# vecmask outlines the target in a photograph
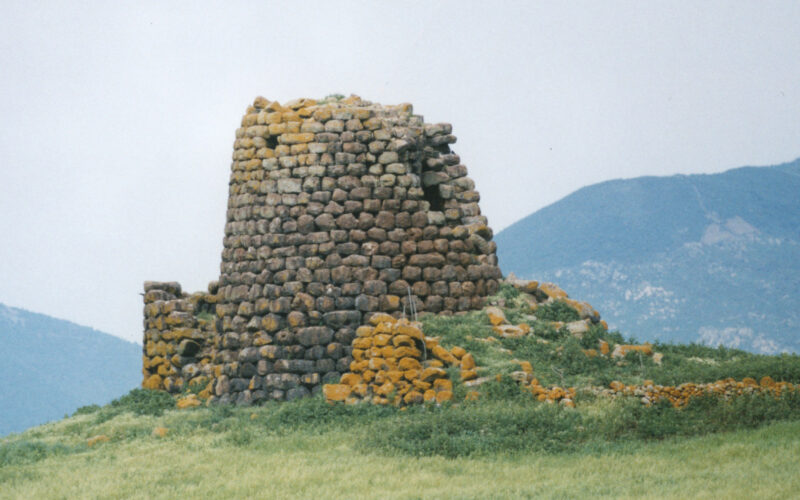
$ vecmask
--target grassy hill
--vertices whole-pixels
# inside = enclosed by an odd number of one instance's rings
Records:
[[[744,167],[713,175],[682,175],[610,181],[586,187],[522,219],[497,235],[498,253],[502,270],[526,278],[555,282],[601,309],[611,325],[642,339],[685,342],[700,341],[766,353],[800,350],[800,196],[800,159],[790,163],[772,167]]]
[[[0,304],[0,352],[4,353],[0,368],[0,436],[62,417],[82,406],[92,404],[104,404],[139,385],[141,377],[141,347],[105,333],[66,321]]]
[[[497,333],[488,310],[455,317],[422,317],[425,335],[437,337],[444,348],[462,347],[475,356],[482,385],[459,382],[458,371],[450,369],[454,396],[452,402],[399,408],[368,404],[329,404],[320,397],[256,407],[204,406],[179,410],[170,394],[138,389],[104,407],[82,407],[71,417],[0,440],[0,497],[75,498],[233,498],[505,498],[538,497],[789,498],[800,488],[796,465],[800,452],[800,391],[746,391],[737,396],[712,393],[691,398],[685,406],[664,400],[643,405],[640,393],[614,393],[609,386],[670,385],[678,392],[685,382],[710,382],[729,377],[743,381],[746,376],[800,384],[800,358],[796,355],[758,355],[738,350],[691,345],[655,344],[649,347],[663,357],[633,351],[621,356],[587,355],[588,348],[605,341],[613,346],[632,342],[596,323],[578,337],[566,328],[576,313],[557,301],[538,306],[533,317],[523,294],[505,285],[494,301],[512,326],[528,320],[530,334],[507,338]],[[534,374],[543,386],[575,387],[574,405],[540,402],[519,379],[521,362],[531,362]]]

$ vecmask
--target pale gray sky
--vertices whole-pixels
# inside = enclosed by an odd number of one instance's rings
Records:
[[[141,287],[144,279],[179,280],[188,291],[203,289],[218,273],[234,130],[247,106],[257,94],[276,100],[353,93],[385,104],[411,102],[427,122],[450,121],[459,140],[455,146],[482,195],[482,208],[496,231],[587,184],[620,177],[720,171],[737,166],[774,164],[800,157],[800,2],[426,2],[4,2],[0,7],[0,302],[72,320],[134,341],[141,340]]]

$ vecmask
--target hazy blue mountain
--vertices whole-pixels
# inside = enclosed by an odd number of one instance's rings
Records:
[[[683,175],[615,180],[587,186],[519,221],[496,235],[501,269],[525,278],[556,282],[573,297],[590,302],[612,326],[641,340],[700,341],[715,345],[721,343],[758,352],[800,351],[800,160],[772,167],[743,167],[712,175]]]
[[[0,365],[0,436],[19,431],[54,419],[58,419],[82,406],[92,404],[104,404],[136,387],[141,381],[141,346],[93,329],[62,320],[0,304],[0,351],[2,358]]]

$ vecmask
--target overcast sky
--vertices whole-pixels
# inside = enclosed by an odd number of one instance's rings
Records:
[[[234,132],[247,105],[259,94],[274,100],[353,93],[387,105],[410,101],[427,122],[452,122],[458,141],[454,147],[481,191],[483,211],[496,231],[585,185],[614,178],[722,171],[736,166],[777,164],[800,157],[800,2],[377,2],[14,2],[2,0],[0,10],[0,302],[70,320],[139,342],[142,336],[140,291],[144,280],[179,280],[189,292],[203,288],[218,275]]]

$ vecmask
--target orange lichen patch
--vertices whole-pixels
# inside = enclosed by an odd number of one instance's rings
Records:
[[[618,382],[612,382],[606,395],[613,396],[634,396],[641,397],[642,403],[648,405],[661,400],[668,400],[674,407],[679,408],[688,404],[692,398],[704,395],[711,395],[727,399],[745,394],[762,393],[771,394],[776,397],[780,397],[783,391],[794,391],[800,389],[800,387],[784,382],[775,382],[768,378],[766,385],[756,385],[754,379],[748,377],[740,381],[730,378],[706,384],[685,383],[678,386],[664,386],[654,384],[652,380],[647,380],[641,387],[633,386],[626,386]],[[771,380],[773,385],[768,385]]]
[[[428,382],[424,382],[417,377],[411,380],[413,386],[421,391],[426,391],[430,389],[432,384]]]
[[[105,435],[97,435],[92,437],[87,440],[87,446],[92,447],[97,444],[110,441],[109,437]]]
[[[533,368],[530,362],[528,361],[516,360],[512,360],[516,363],[519,364],[522,370],[523,371],[527,373],[533,373]]]
[[[395,385],[388,381],[374,389],[375,393],[381,396],[387,396],[395,390]]]
[[[473,370],[461,370],[460,374],[462,382],[463,381],[467,381],[477,379],[478,375],[476,370],[472,369]]]
[[[369,370],[378,371],[384,369],[386,366],[386,362],[383,358],[379,357],[373,357],[368,360],[368,366]],[[378,352],[376,356],[380,356],[380,352]]]
[[[391,335],[387,334],[377,334],[372,338],[374,346],[379,347],[387,346],[391,340]]]
[[[432,354],[437,358],[446,363],[451,365],[458,363],[458,359],[440,345],[435,345],[432,349]]]
[[[769,376],[765,376],[760,379],[759,385],[762,387],[772,387],[775,385],[775,381]]]
[[[356,331],[356,336],[359,337],[371,337],[374,333],[374,327],[368,325],[364,325],[359,327],[358,327]]]
[[[422,393],[416,390],[411,390],[404,395],[403,400],[406,404],[418,404],[424,401]]]
[[[402,370],[415,370],[420,371],[422,370],[422,366],[419,360],[411,357],[403,357],[398,363],[398,368]]]
[[[344,401],[351,393],[351,388],[349,385],[341,384],[325,384],[323,387],[323,393],[325,397],[329,401]]]
[[[451,391],[444,390],[436,393],[436,403],[440,403],[451,400],[453,395]]]
[[[601,355],[606,356],[608,355],[610,351],[610,347],[608,342],[604,340],[599,340],[599,350]]]
[[[325,397],[330,401],[342,401],[349,402],[353,399],[363,398],[376,404],[392,404],[396,405],[413,404],[424,401],[440,402],[452,398],[452,385],[444,366],[466,366],[470,369],[462,372],[462,379],[467,380],[477,377],[474,358],[462,348],[456,347],[449,350],[440,345],[437,338],[425,337],[418,322],[412,322],[406,319],[379,321],[380,315],[373,315],[370,320],[371,326],[359,327],[357,336],[353,341],[353,360],[350,365],[350,373],[342,375],[341,384],[329,384],[325,386]],[[339,385],[351,388],[350,392],[335,387]],[[445,391],[449,396],[435,396]]]
[[[538,288],[543,292],[549,297],[553,299],[564,299],[568,298],[567,293],[562,289],[556,285],[548,282],[540,284]]]
[[[415,343],[411,336],[401,334],[392,336],[392,342],[395,347],[407,346],[408,347],[415,347]]]
[[[163,389],[163,380],[160,375],[154,374],[149,377],[143,381],[142,386],[143,388],[148,389],[154,390]]]
[[[496,307],[486,307],[486,314],[488,315],[490,323],[494,326],[502,325],[508,323],[508,322],[504,313],[500,308]]]
[[[185,409],[200,406],[201,402],[195,394],[190,394],[177,400],[176,405],[178,409]]]
[[[215,381],[211,380],[207,383],[206,387],[197,394],[198,397],[203,400],[208,400],[213,394],[213,390],[214,382]]]
[[[491,327],[495,333],[504,338],[512,338],[521,337],[527,334],[526,330],[519,326],[511,325],[499,325]],[[528,326],[527,331],[531,330]]]
[[[648,343],[640,345],[617,345],[612,353],[612,358],[618,358],[623,357],[630,352],[639,352],[643,354],[648,356],[652,356],[654,352],[653,353],[652,346]]]
[[[368,369],[369,365],[369,359],[364,359],[360,361],[354,361],[350,363],[350,371],[355,373],[359,373],[363,372]]]
[[[353,386],[362,383],[363,379],[362,376],[356,373],[350,373],[346,373],[342,375],[340,382],[342,384]]]
[[[460,360],[467,352],[466,350],[458,346],[454,346],[450,351],[451,354],[456,358]]]
[[[448,379],[438,379],[433,382],[433,389],[437,391],[441,390],[445,390],[452,391],[453,385],[452,387],[452,382]]]
[[[406,321],[401,321],[403,322],[399,322],[394,330],[394,334],[406,335],[414,339],[423,340],[424,335],[419,327],[415,325],[413,325]]]
[[[598,351],[595,349],[582,349],[583,353],[588,357],[592,358],[598,356]]]
[[[372,337],[356,337],[351,344],[354,349],[364,350],[368,349],[372,347]]]
[[[461,359],[460,366],[462,370],[472,370],[476,368],[476,363],[471,353],[466,353]]]
[[[445,370],[441,368],[435,367],[426,368],[422,371],[421,378],[424,381],[432,381],[436,379],[445,377],[447,374]]]
[[[416,347],[403,346],[395,348],[394,352],[394,356],[398,358],[410,357],[413,358],[421,358],[422,354]]]

